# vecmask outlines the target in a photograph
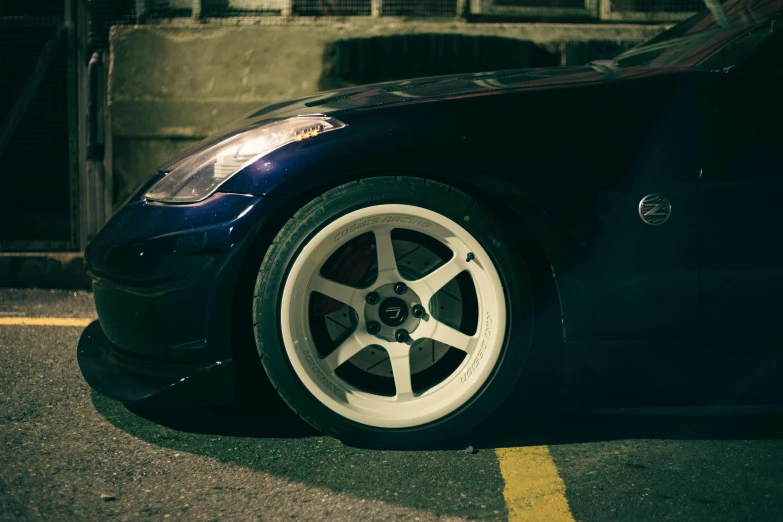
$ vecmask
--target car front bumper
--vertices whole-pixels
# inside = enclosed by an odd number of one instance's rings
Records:
[[[140,406],[151,405],[161,407],[187,404],[210,405],[229,404],[235,402],[235,365],[232,359],[202,363],[159,363],[137,358],[122,352],[108,340],[97,320],[84,330],[78,344],[77,359],[84,378],[91,387],[102,394],[130,405]]]
[[[235,364],[238,343],[248,344],[239,348],[257,358],[253,344],[251,314],[253,274],[259,268],[252,255],[268,223],[283,204],[281,200],[244,195],[220,193],[194,205],[161,205],[140,200],[131,202],[120,209],[95,237],[84,253],[86,269],[91,278],[99,320],[84,331],[78,349],[78,360],[85,379],[97,391],[128,404],[168,405],[173,404],[213,404],[234,402],[238,368],[248,364]],[[246,316],[247,332],[238,332],[236,315]]]

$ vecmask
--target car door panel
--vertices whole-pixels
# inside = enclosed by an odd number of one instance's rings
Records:
[[[780,101],[783,83],[779,78],[748,75],[724,75],[721,82],[720,101],[713,138],[715,146],[705,165],[701,181],[702,218],[701,225],[701,318],[703,337],[714,351],[743,354],[783,353],[783,343],[780,338],[780,326],[783,315],[783,248],[779,237],[778,212],[783,194],[783,105]]]

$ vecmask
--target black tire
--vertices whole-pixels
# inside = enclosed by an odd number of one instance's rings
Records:
[[[459,443],[456,437],[475,427],[502,403],[519,378],[530,349],[533,330],[533,300],[530,274],[512,229],[464,192],[439,182],[411,177],[376,177],[349,183],[331,190],[303,206],[280,230],[266,254],[258,273],[253,306],[255,338],[262,363],[274,387],[290,407],[304,420],[317,429],[351,444],[380,447],[407,447],[442,446]],[[291,365],[281,337],[280,303],[286,277],[299,252],[320,229],[340,216],[357,209],[386,203],[400,203],[422,207],[441,214],[462,225],[482,246],[493,260],[506,296],[506,332],[500,355],[493,371],[481,389],[459,408],[442,418],[427,424],[406,428],[379,428],[361,424],[343,417],[323,404],[311,394],[298,377]]]

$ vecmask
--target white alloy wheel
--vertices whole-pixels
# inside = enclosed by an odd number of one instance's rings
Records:
[[[306,242],[290,269],[284,283],[280,305],[280,330],[286,354],[298,378],[315,398],[337,414],[360,424],[382,428],[408,428],[428,423],[447,416],[471,399],[490,377],[501,353],[506,325],[506,307],[503,286],[491,258],[477,240],[457,222],[429,209],[406,204],[380,204],[352,211],[328,223]],[[352,277],[346,264],[354,261],[363,278]],[[458,327],[467,313],[466,322],[473,325],[466,334]],[[360,261],[362,248],[371,250],[371,260]],[[339,275],[348,275],[349,284],[339,277],[328,277],[327,269]],[[459,285],[457,279],[466,273],[471,283]],[[437,246],[427,243],[432,240],[447,248],[445,257]],[[327,327],[313,325],[323,317]]]

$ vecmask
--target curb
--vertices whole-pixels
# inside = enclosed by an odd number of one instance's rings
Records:
[[[83,253],[79,252],[71,253],[0,253],[0,287],[9,288],[42,288],[91,290],[91,282],[83,267]]]

